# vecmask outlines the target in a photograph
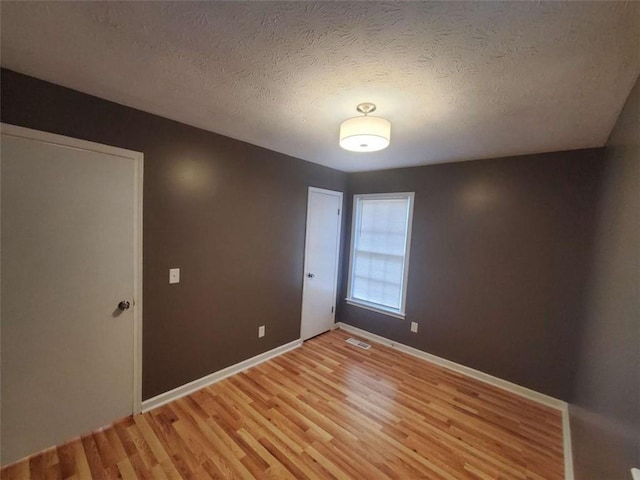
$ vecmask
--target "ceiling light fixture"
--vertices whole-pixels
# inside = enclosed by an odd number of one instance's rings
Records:
[[[372,117],[367,115],[375,110],[376,106],[372,103],[362,103],[357,106],[357,111],[363,113],[365,116],[351,118],[343,122],[340,127],[340,139],[339,143],[341,147],[347,150],[357,152],[372,152],[384,149],[389,145],[391,124],[388,120],[378,117]]]

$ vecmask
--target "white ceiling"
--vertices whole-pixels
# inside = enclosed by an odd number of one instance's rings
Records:
[[[640,2],[396,2],[17,2],[1,1],[1,66],[90,94],[347,172],[602,146],[640,70]],[[379,114],[392,122],[391,146],[381,152],[361,154],[347,152],[337,147],[340,121],[356,115],[356,104],[366,101],[377,103]]]

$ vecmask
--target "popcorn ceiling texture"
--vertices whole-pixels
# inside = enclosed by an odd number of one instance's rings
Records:
[[[395,3],[357,2],[1,2],[2,66],[80,91],[341,170],[356,171],[592,147],[604,145],[625,100],[640,71],[640,2],[401,2]],[[346,152],[338,147],[339,123],[357,114],[354,107],[365,100],[378,104],[377,114],[392,121],[391,147],[380,152],[364,154]]]

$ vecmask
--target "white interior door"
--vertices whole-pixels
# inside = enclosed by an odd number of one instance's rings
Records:
[[[301,331],[301,338],[305,340],[331,329],[334,323],[337,285],[342,206],[342,193],[338,192],[310,187],[308,197],[306,238]]]
[[[0,172],[1,176],[1,432],[2,464],[6,465],[34,452],[60,443],[128,415],[139,408],[141,301],[141,192],[142,154],[2,124]]]

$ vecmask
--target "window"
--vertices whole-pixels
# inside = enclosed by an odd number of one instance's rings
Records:
[[[347,303],[378,311],[404,319],[405,310],[406,288],[414,193],[377,194],[354,195],[352,238],[350,257],[349,284]]]

